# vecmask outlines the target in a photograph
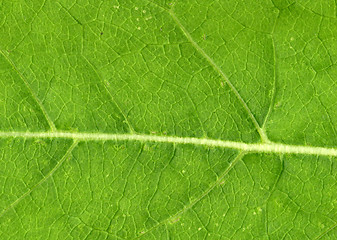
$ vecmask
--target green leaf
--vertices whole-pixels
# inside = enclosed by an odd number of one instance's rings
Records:
[[[337,132],[337,84],[337,35],[336,2],[332,0],[263,0],[259,1],[209,0],[180,1],[152,0],[95,1],[91,0],[17,0],[0,2],[0,192],[0,239],[257,239],[337,239]]]

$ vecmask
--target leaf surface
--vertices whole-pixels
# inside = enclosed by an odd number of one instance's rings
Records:
[[[107,1],[19,0],[0,2],[0,104],[0,239],[337,239],[337,193],[336,179],[337,135],[336,87],[337,35],[336,2],[331,0],[309,1],[305,0],[217,1],[195,0],[191,1],[139,0]]]

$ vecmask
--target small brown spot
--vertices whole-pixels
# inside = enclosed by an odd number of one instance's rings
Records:
[[[103,32],[101,32],[100,35],[103,35]]]

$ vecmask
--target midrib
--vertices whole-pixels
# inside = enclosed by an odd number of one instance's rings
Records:
[[[184,144],[199,145],[211,147],[218,147],[236,149],[247,152],[261,152],[278,153],[301,154],[314,155],[337,156],[337,149],[333,148],[306,146],[282,144],[278,143],[246,143],[231,141],[188,137],[166,136],[161,136],[141,134],[116,134],[94,133],[83,133],[61,132],[0,132],[0,137],[33,138],[60,138],[73,139],[79,141],[131,141],[150,142],[167,143]]]

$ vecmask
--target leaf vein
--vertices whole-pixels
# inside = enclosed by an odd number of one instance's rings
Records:
[[[163,220],[148,230],[137,237],[136,238],[136,239],[141,237],[158,227],[171,221],[175,221],[180,216],[190,209],[203,199],[206,196],[217,186],[222,182],[225,177],[229,172],[236,164],[245,154],[244,152],[240,152],[237,156],[229,165],[222,174],[214,183],[210,185],[208,189],[207,188],[202,194],[187,205],[173,216]]]
[[[18,70],[17,68],[11,59],[0,49],[0,52],[7,61],[12,67],[13,69],[18,75],[21,78],[25,85],[28,90],[39,107],[46,119],[49,125],[49,126],[53,132],[57,130],[53,122],[48,114],[39,98],[37,96],[32,89],[29,84],[23,76]]]
[[[61,159],[49,173],[36,184],[30,189],[13,202],[7,207],[0,212],[0,218],[10,209],[14,207],[16,205],[32,192],[35,189],[42,184],[54,174],[57,169],[63,164],[69,155],[77,145],[79,141],[75,140],[74,141],[67,151]]]
[[[262,142],[269,142],[268,138],[266,134],[262,128],[261,128],[254,115],[238,91],[225,74],[221,69],[207,53],[196,43],[190,34],[182,24],[180,21],[173,12],[172,10],[168,11],[168,12],[171,17],[184,34],[189,41],[194,47],[210,64],[213,68],[223,79],[227,84],[247,113],[252,122],[254,126],[258,132],[261,138]]]
[[[141,134],[124,134],[96,133],[52,132],[2,132],[0,134],[0,138],[8,138],[12,137],[17,138],[56,138],[73,139],[79,141],[134,141],[147,142],[168,143],[183,144],[198,145],[210,147],[215,147],[236,149],[241,151],[250,152],[278,153],[281,154],[294,154],[317,155],[336,157],[337,155],[337,148],[322,147],[303,145],[292,145],[272,142],[264,143],[248,143],[224,140],[204,138],[185,137],[173,136],[165,136]]]

